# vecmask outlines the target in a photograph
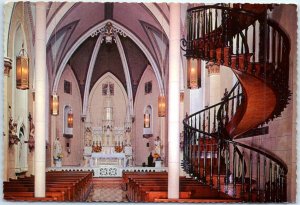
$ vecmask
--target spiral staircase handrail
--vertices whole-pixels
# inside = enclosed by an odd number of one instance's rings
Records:
[[[201,6],[188,9],[189,29],[193,33],[187,36],[186,46],[187,44],[186,57],[200,58],[210,61],[216,62],[217,53],[216,48],[220,49],[217,63],[223,65],[226,51],[229,59],[225,65],[253,77],[253,79],[261,79],[275,94],[276,104],[273,104],[275,109],[255,124],[251,125],[246,128],[250,129],[255,125],[260,125],[261,121],[267,122],[275,117],[278,117],[287,105],[291,93],[288,88],[289,60],[290,45],[288,36],[286,34],[275,21],[267,19],[266,12],[256,13],[246,10],[215,5],[210,5],[206,6]],[[186,139],[187,145],[185,154],[188,154],[184,159],[189,171],[193,174],[195,163],[198,167],[197,171],[199,176],[199,162],[194,162],[195,158],[200,157],[197,153],[203,152],[200,148],[200,144],[199,138],[204,138],[204,153],[206,153],[205,143],[205,139],[208,135],[218,140],[218,150],[219,154],[218,161],[218,191],[220,180],[220,154],[221,150],[220,147],[225,146],[226,158],[226,177],[230,168],[229,148],[234,147],[234,153],[238,153],[239,157],[244,161],[244,151],[250,152],[249,169],[250,187],[252,180],[252,165],[253,161],[251,153],[256,153],[258,162],[256,162],[257,173],[260,173],[260,163],[259,159],[262,155],[264,159],[262,167],[266,172],[266,158],[269,162],[268,169],[268,175],[269,179],[264,179],[264,191],[268,193],[264,193],[264,201],[267,195],[269,201],[276,200],[282,201],[286,200],[285,193],[278,194],[277,192],[285,192],[285,188],[286,184],[285,180],[288,170],[287,165],[279,158],[264,150],[233,140],[227,130],[229,109],[231,112],[231,119],[238,112],[242,117],[244,110],[243,106],[247,99],[242,100],[228,109],[228,103],[243,94],[234,95],[234,87],[228,94],[223,97],[222,101],[190,115],[186,117],[183,121],[186,137],[192,139]],[[200,123],[196,125],[196,120],[201,121],[201,117],[206,117],[205,112],[209,112],[212,108],[218,114],[214,114],[214,118],[217,122],[217,132],[206,132],[205,126]],[[226,11],[224,17],[222,12],[221,24],[217,24],[217,20],[212,20],[211,14],[211,9]],[[253,40],[251,54],[249,53],[248,44],[247,34],[247,28],[253,25]],[[242,40],[241,52],[238,48],[232,51],[232,40],[237,34],[237,45],[239,45],[239,35]],[[258,31],[259,33],[259,46],[256,46],[255,39],[255,24],[257,20],[259,25]],[[236,23],[243,23],[234,30],[229,31],[228,25],[232,26],[231,19]],[[233,20],[234,14],[241,14],[240,18],[249,17],[245,23],[240,20]],[[204,23],[196,24],[203,15],[209,15],[209,17],[204,17]],[[258,196],[259,198],[260,177],[256,175],[258,182]],[[244,64],[239,67],[240,57],[244,58]],[[231,63],[233,55],[235,57],[234,67]],[[272,194],[272,189],[276,189],[276,194],[274,197]],[[222,35],[227,36],[216,37],[220,30]],[[236,165],[233,159],[233,169],[235,173]],[[237,147],[237,146],[243,148],[243,155]],[[246,29],[246,36],[243,35],[243,29]],[[247,93],[243,84],[242,86],[243,91]],[[205,169],[205,163],[206,157],[204,157],[204,171]],[[251,196],[252,189],[250,188],[249,191]],[[241,108],[239,112],[236,107]],[[194,32],[201,32],[199,35]],[[202,14],[194,12],[204,12]],[[236,110],[232,110],[235,105]],[[210,125],[212,121],[208,119]],[[233,122],[240,119],[236,118]],[[245,171],[242,176],[245,177]],[[243,52],[243,44],[245,49]],[[266,9],[269,8],[266,4]]]
[[[250,16],[254,18],[257,18],[257,14],[253,12],[244,10],[237,8],[233,8],[221,6],[215,5],[203,5],[205,6],[200,6],[191,8],[187,10],[187,13],[194,12],[196,12],[208,9],[217,9],[231,11],[238,13],[244,14]]]

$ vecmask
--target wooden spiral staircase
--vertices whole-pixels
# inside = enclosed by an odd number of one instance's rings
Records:
[[[188,34],[186,40],[182,39],[182,44],[185,49],[187,58],[193,58],[205,60],[210,64],[222,65],[231,68],[238,80],[236,84],[229,92],[225,93],[221,102],[206,108],[185,118],[184,122],[184,146],[183,150],[184,158],[182,164],[183,168],[188,174],[204,184],[210,185],[211,189],[216,189],[242,201],[263,202],[281,202],[286,201],[286,184],[287,166],[277,157],[260,148],[257,148],[235,141],[249,131],[279,116],[287,105],[291,94],[288,88],[290,43],[288,38],[278,24],[267,18],[267,10],[272,9],[272,5],[235,4],[231,8],[225,5],[202,6],[188,9]]]

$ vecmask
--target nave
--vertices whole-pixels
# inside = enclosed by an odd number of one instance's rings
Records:
[[[296,107],[297,29],[297,5],[259,4],[130,3],[70,2],[11,2],[5,5],[4,48],[4,61],[3,166],[4,198],[8,200],[25,201],[43,201],[104,202],[109,201],[150,202],[294,202],[296,198],[297,137],[296,133]]]

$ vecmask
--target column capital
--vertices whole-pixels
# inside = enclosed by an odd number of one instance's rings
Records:
[[[210,61],[206,66],[206,67],[208,70],[208,74],[209,76],[215,74],[220,74],[220,65],[215,64],[215,63]]]
[[[8,58],[9,57],[4,57],[4,74],[5,76],[9,76],[10,71],[12,68],[12,59]]]

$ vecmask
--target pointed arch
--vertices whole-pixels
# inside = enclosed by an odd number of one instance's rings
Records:
[[[90,36],[96,31],[101,28],[105,26],[107,22],[112,22],[112,23],[116,29],[122,30],[127,36],[128,37],[132,39],[142,51],[149,61],[152,68],[153,68],[156,78],[158,82],[160,94],[164,95],[165,93],[164,87],[158,66],[155,61],[153,57],[147,49],[145,45],[130,31],[126,28],[120,24],[112,20],[106,20],[96,25],[79,38],[77,41],[70,49],[64,57],[61,63],[54,81],[52,92],[54,93],[57,91],[59,79],[60,79],[63,71],[68,61],[79,46]]]

